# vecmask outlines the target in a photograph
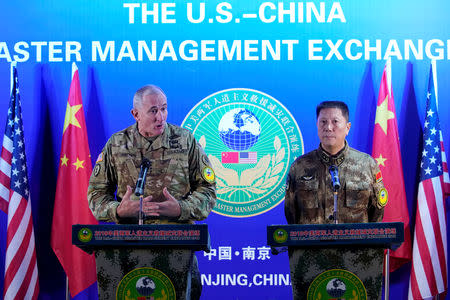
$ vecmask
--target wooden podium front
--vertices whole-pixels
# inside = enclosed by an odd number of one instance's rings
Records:
[[[195,251],[202,250],[209,252],[210,244],[207,224],[199,225],[73,225],[72,230],[72,243],[88,253],[95,252],[99,296],[99,300],[122,299],[149,299],[156,300],[161,299],[168,300],[183,299],[190,300],[192,277],[192,272],[196,267]]]
[[[293,295],[293,299],[311,299],[315,300],[336,299],[381,299],[382,278],[383,270],[384,249],[399,246],[404,240],[403,223],[356,223],[352,224],[271,225],[267,227],[267,239],[275,254],[288,247]]]

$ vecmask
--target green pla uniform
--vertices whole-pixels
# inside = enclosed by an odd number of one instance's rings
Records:
[[[111,136],[98,158],[89,182],[88,199],[90,207],[95,217],[99,220],[120,223],[138,223],[137,217],[132,219],[118,218],[117,209],[128,185],[134,188],[139,175],[140,165],[144,157],[150,160],[151,166],[147,176],[144,192],[144,197],[151,195],[155,201],[165,201],[162,191],[165,186],[171,195],[180,202],[181,214],[178,219],[147,219],[144,223],[192,223],[196,220],[203,220],[208,216],[214,205],[216,197],[214,176],[208,158],[191,133],[187,130],[171,124],[167,124],[164,132],[151,143],[138,132],[137,125],[135,124]],[[133,194],[131,200],[138,200],[138,197]],[[114,194],[117,188],[117,194],[115,198]]]
[[[134,189],[140,170],[140,165],[144,157],[151,161],[151,166],[147,175],[144,191],[144,197],[151,195],[154,201],[164,201],[163,188],[166,187],[170,194],[178,200],[181,210],[181,215],[177,218],[148,218],[143,221],[147,224],[162,224],[193,223],[197,220],[203,220],[208,216],[215,204],[216,199],[215,176],[206,154],[189,131],[180,127],[170,124],[166,125],[164,132],[151,142],[138,132],[137,123],[127,128],[111,136],[98,158],[90,179],[88,191],[88,197],[89,205],[94,215],[98,220],[119,223],[138,223],[138,218],[119,218],[117,214],[117,208],[127,189],[127,184]],[[191,299],[199,299],[202,290],[197,260],[193,255],[192,266],[192,282]],[[112,263],[105,269],[97,270],[99,278],[106,278],[118,271],[114,264],[113,254],[107,254]],[[176,249],[156,252],[155,259],[157,265],[160,261],[160,257],[164,255],[169,262],[179,255]],[[123,255],[120,259],[123,265],[134,265],[135,261],[132,254]],[[172,277],[178,276],[185,271],[174,265]],[[138,201],[138,197],[133,194],[130,199]],[[121,255],[116,251],[114,255]]]
[[[338,154],[331,156],[320,147],[296,159],[291,166],[287,180],[287,187],[285,199],[285,215],[289,224],[317,224],[334,223],[333,216],[334,205],[331,178],[329,168],[332,164],[338,167],[341,186],[338,192],[338,223],[355,223],[380,222],[383,217],[384,206],[387,200],[387,194],[382,181],[380,170],[374,159],[367,154],[358,151],[348,146],[347,141],[344,148]]]
[[[387,199],[387,192],[384,187],[380,170],[374,159],[369,155],[350,148],[346,142],[344,147],[338,154],[331,156],[320,147],[296,159],[291,166],[287,180],[287,187],[285,199],[285,215],[289,224],[329,224],[334,223],[333,215],[334,205],[332,182],[329,168],[332,164],[338,167],[341,187],[338,192],[338,223],[356,223],[381,222]],[[299,248],[289,249],[290,266],[294,299],[308,299],[307,294],[312,282],[320,272],[330,269],[336,269],[352,270],[362,281],[366,290],[368,299],[381,299],[381,289],[383,257],[383,249],[347,248]]]

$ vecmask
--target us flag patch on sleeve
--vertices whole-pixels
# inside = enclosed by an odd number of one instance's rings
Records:
[[[98,157],[96,161],[96,163],[103,161],[103,152],[101,152]]]
[[[382,176],[381,171],[378,171],[376,175],[376,181],[377,183],[381,181],[382,181]]]

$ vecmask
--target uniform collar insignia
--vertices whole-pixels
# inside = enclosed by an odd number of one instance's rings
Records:
[[[320,158],[323,163],[327,165],[332,165],[339,166],[344,161],[346,156],[348,152],[348,145],[347,141],[345,141],[345,145],[343,149],[339,151],[336,155],[331,155],[327,152],[319,145],[318,152]]]
[[[168,132],[169,130],[167,123],[166,123],[164,132],[155,139],[152,143],[150,142],[144,137],[140,134],[137,127],[137,123],[135,123],[132,128],[133,136],[134,139],[133,144],[138,148],[145,149],[145,151],[151,150],[155,150],[161,148],[170,148],[169,141],[169,137],[170,133]]]

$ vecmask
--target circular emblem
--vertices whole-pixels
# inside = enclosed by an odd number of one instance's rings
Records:
[[[333,270],[328,270],[318,275],[309,286],[307,296],[307,300],[324,299],[352,299],[367,300],[367,292],[361,280],[353,273],[342,269],[331,269]]]
[[[117,300],[136,299],[160,299],[175,300],[176,296],[175,289],[170,279],[162,272],[153,268],[145,267],[143,268],[138,268],[133,270],[124,276],[117,287],[116,298]]]
[[[99,172],[100,172],[101,166],[98,164],[96,164],[94,168],[94,176],[98,176]]]
[[[82,242],[86,243],[90,241],[92,241],[91,240],[93,236],[92,231],[88,228],[81,228],[78,233],[78,239]]]
[[[386,189],[384,188],[383,188],[379,191],[378,198],[378,203],[379,203],[381,207],[383,207],[387,204],[388,200],[388,193]]]
[[[282,243],[286,242],[288,238],[288,234],[287,234],[286,230],[280,228],[274,231],[273,236],[274,241],[278,243]]]
[[[297,157],[302,155],[304,150],[302,136],[297,123],[290,113],[279,101],[264,93],[255,90],[245,89],[228,89],[213,94],[200,101],[187,115],[181,126],[190,130],[194,135],[207,154],[212,167],[214,171],[217,190],[217,202],[213,210],[216,213],[231,217],[248,217],[261,214],[271,209],[283,201],[286,188],[285,181],[290,165]]]
[[[213,170],[209,167],[205,167],[202,172],[202,174],[205,180],[211,183],[213,183],[215,180],[215,175]]]

